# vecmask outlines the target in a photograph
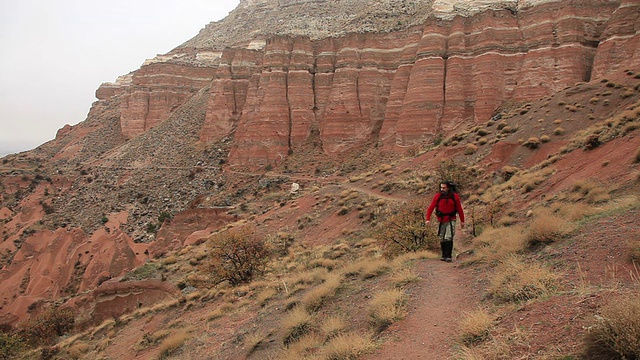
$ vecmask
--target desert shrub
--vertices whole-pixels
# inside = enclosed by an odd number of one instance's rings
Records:
[[[582,145],[585,150],[591,150],[596,148],[602,144],[599,138],[599,134],[589,134],[583,141]]]
[[[496,267],[495,275],[490,279],[489,294],[495,299],[502,302],[515,302],[531,300],[550,293],[554,291],[557,285],[558,274],[557,275],[535,263],[525,263],[523,259],[517,256],[509,256]]]
[[[636,151],[634,156],[633,161],[635,163],[640,163],[640,146]]]
[[[535,149],[539,147],[541,142],[539,138],[535,137],[531,137],[526,141],[522,144],[522,145],[531,149]]]
[[[637,293],[632,296],[626,296],[622,298],[611,301],[602,308],[599,315],[595,317],[593,325],[589,327],[585,339],[585,349],[586,357],[590,359],[640,359],[640,297]]]
[[[483,145],[487,144],[488,140],[486,137],[480,137],[482,138],[478,139],[478,143],[479,145]]]
[[[326,301],[334,296],[341,285],[342,277],[338,274],[329,274],[325,282],[309,291],[302,297],[301,302],[308,311],[318,311]]]
[[[62,336],[68,333],[73,329],[75,322],[75,317],[73,311],[70,309],[61,309],[57,307],[51,307],[31,318],[26,327],[26,333],[30,341],[34,344],[45,345],[53,343],[57,337]]]
[[[321,352],[323,359],[334,360],[348,360],[360,358],[364,354],[374,349],[376,345],[371,339],[370,336],[354,333],[347,333],[336,336],[327,343]]]
[[[439,163],[436,170],[437,176],[437,181],[451,181],[455,183],[459,192],[463,191],[472,181],[468,168],[464,165],[456,163],[453,159],[447,159]]]
[[[312,331],[312,317],[304,308],[296,307],[287,314],[284,318],[281,325],[285,333],[283,340],[284,345],[289,345],[299,340],[303,336]]]
[[[426,208],[424,203],[420,201],[415,201],[401,207],[383,223],[379,235],[380,241],[384,249],[387,256],[393,257],[405,252],[415,252],[427,249],[433,250],[438,248],[438,242],[434,227],[427,227],[424,220],[424,212]]]
[[[501,170],[502,178],[503,176],[504,181],[507,181],[517,173],[518,169],[518,168],[510,166],[504,166]]]
[[[589,179],[581,180],[575,182],[571,190],[572,193],[571,196],[572,199],[583,199],[590,203],[594,204],[599,203],[606,201],[610,199],[610,195],[608,194],[607,190],[601,187],[595,182]]]
[[[348,328],[348,322],[342,317],[338,315],[333,315],[326,318],[321,325],[321,330],[327,340],[333,338],[342,333]]]
[[[559,127],[555,128],[553,132],[554,134],[560,136],[558,135],[563,135],[565,133],[565,129],[562,127]]]
[[[542,143],[546,143],[550,141],[552,139],[547,135],[543,135],[540,138],[540,140]]]
[[[540,213],[530,224],[527,230],[526,239],[529,247],[534,247],[543,244],[550,244],[560,240],[568,235],[572,230],[571,224],[564,218],[548,213]]]
[[[209,255],[210,259],[206,266],[215,283],[220,283],[226,281],[233,286],[250,281],[255,277],[264,273],[266,265],[270,255],[270,251],[264,240],[256,237],[252,228],[245,227],[240,229],[234,229],[215,235],[210,242],[211,250]]]
[[[466,148],[465,149],[465,155],[470,155],[476,152],[478,148],[479,147],[473,144],[467,144]]]
[[[461,322],[460,327],[462,342],[468,345],[481,342],[489,336],[489,331],[493,325],[493,320],[486,310],[482,309],[479,309],[474,311],[467,313]]]
[[[19,335],[2,332],[0,332],[0,359],[8,359],[12,358],[19,353],[24,345],[24,341]]]
[[[509,227],[497,227],[499,228],[488,227],[477,237],[473,240],[474,254],[478,260],[489,263],[495,263],[508,256],[520,252],[526,248],[527,244],[523,226],[516,225]]]
[[[399,289],[390,289],[374,294],[368,305],[368,309],[371,323],[377,331],[381,331],[385,329],[394,322],[404,318],[404,310],[406,299],[406,297],[403,291]]]
[[[179,332],[179,333],[166,337],[161,343],[159,347],[160,352],[159,359],[164,359],[168,357],[184,344],[184,343],[190,336],[185,332]]]

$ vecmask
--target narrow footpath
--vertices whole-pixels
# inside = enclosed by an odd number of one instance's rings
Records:
[[[407,316],[403,320],[393,324],[381,334],[385,343],[374,353],[361,358],[367,360],[413,360],[417,359],[442,360],[455,358],[455,344],[459,343],[459,323],[464,317],[467,312],[474,310],[479,306],[481,295],[478,282],[466,269],[458,267],[455,263],[447,263],[436,260],[427,260],[420,263],[416,269],[423,279],[417,288],[413,289],[410,295],[409,306]]]

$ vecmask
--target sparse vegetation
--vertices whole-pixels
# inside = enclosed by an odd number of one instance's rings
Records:
[[[527,263],[521,256],[509,256],[496,267],[496,272],[490,280],[489,293],[495,299],[500,302],[513,302],[528,301],[553,292],[558,286],[558,274],[551,271],[535,263]]]
[[[489,336],[489,332],[494,323],[492,318],[485,309],[477,309],[477,310],[467,313],[461,322],[460,326],[461,330],[462,342],[467,345],[475,344],[484,340]]]
[[[250,281],[255,277],[260,275],[265,271],[265,267],[269,258],[270,252],[264,240],[257,237],[252,229],[245,227],[238,229],[233,229],[214,236],[210,241],[211,250],[210,255],[210,259],[207,265],[208,272],[212,277],[214,283],[227,282],[233,286]]]
[[[587,334],[585,340],[585,354],[590,359],[635,359],[640,358],[640,296],[636,294],[624,296],[611,301],[602,308],[599,314],[595,316],[591,326],[587,330]]]
[[[376,293],[368,304],[371,323],[375,330],[379,332],[385,329],[394,322],[403,318],[405,314],[405,305],[406,297],[403,291],[399,289],[394,289]]]

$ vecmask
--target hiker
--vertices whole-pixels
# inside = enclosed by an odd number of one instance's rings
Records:
[[[442,261],[452,262],[453,239],[455,234],[456,219],[456,215],[460,217],[461,228],[464,228],[464,215],[459,195],[455,190],[455,185],[451,182],[442,182],[440,185],[440,191],[434,196],[432,201],[426,212],[425,216],[427,226],[430,222],[430,218],[435,209],[437,219],[439,223],[438,233],[441,243]]]

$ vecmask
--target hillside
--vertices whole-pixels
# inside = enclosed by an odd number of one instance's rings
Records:
[[[452,2],[385,1],[366,9],[361,1],[302,1],[280,2],[243,1],[225,20],[207,25],[196,37],[113,84],[105,84],[96,92],[97,98],[85,122],[60,129],[56,139],[28,152],[5,156],[0,165],[1,292],[0,306],[3,340],[19,339],[19,358],[143,359],[150,358],[282,359],[295,358],[456,358],[620,358],[592,338],[614,303],[628,304],[639,296],[637,267],[640,232],[636,223],[640,185],[640,72],[637,41],[638,3],[633,1],[585,2],[477,2],[478,8],[460,8]],[[397,225],[427,203],[443,177],[454,178],[461,187],[468,226],[457,235],[454,264],[437,261],[438,245],[421,223]],[[215,245],[247,232],[270,248],[264,274],[237,285],[216,281]],[[395,250],[389,230],[417,225],[429,240],[414,253]],[[54,334],[33,330],[51,310],[73,315],[73,326]],[[267,32],[260,20],[253,25],[262,32],[240,32],[238,22],[248,16],[266,21],[280,17],[297,19]],[[342,13],[334,9],[352,8],[355,17],[323,23],[324,15]],[[306,23],[317,33],[299,33]],[[626,318],[638,319],[630,305]]]

